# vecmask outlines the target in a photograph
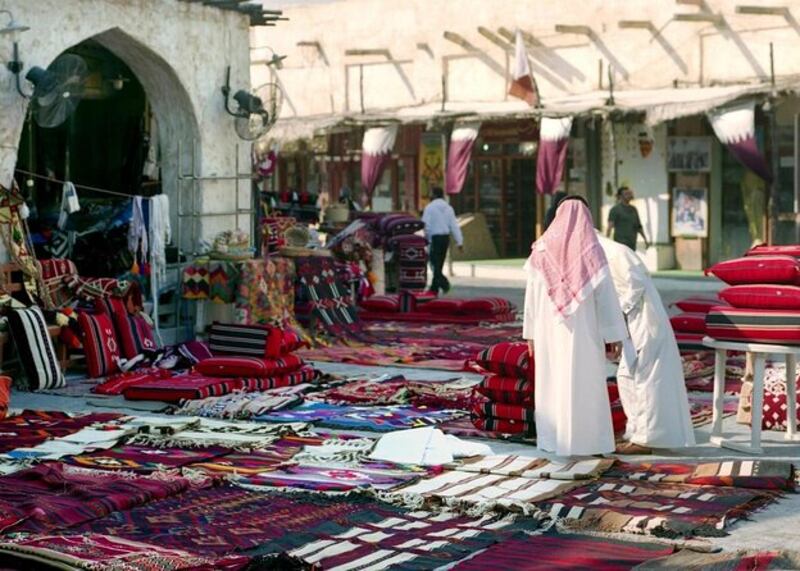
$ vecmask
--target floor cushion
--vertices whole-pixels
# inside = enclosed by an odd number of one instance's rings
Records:
[[[208,344],[212,353],[217,356],[238,356],[265,357],[267,353],[267,341],[272,328],[268,326],[253,325],[224,324],[216,322],[209,328]]]
[[[531,423],[506,419],[473,415],[472,422],[477,429],[490,432],[497,432],[524,436],[535,437],[536,433],[535,423]]]
[[[800,244],[793,244],[791,245],[775,245],[771,246],[765,245],[756,246],[752,248],[745,253],[745,256],[781,255],[787,255],[796,257],[800,257]]]
[[[800,310],[779,310],[757,309],[725,307],[716,307],[711,310],[706,318],[706,327],[707,335],[722,340],[759,343],[768,343],[792,345],[800,345]]]
[[[301,357],[294,355],[287,355],[277,359],[272,359],[248,357],[213,357],[202,361],[195,366],[196,371],[204,375],[215,377],[268,377],[290,373],[302,367],[304,363]]]
[[[705,323],[706,314],[702,313],[689,313],[685,312],[670,318],[670,322],[674,331],[693,333],[704,333],[706,328]]]
[[[498,297],[481,297],[463,301],[461,308],[462,313],[469,313],[493,315],[498,314],[511,312],[516,309],[514,305],[506,299]]]
[[[800,259],[791,256],[779,255],[764,255],[739,258],[718,263],[705,271],[706,275],[711,274],[730,285],[749,284],[791,284],[800,285]]]
[[[95,306],[97,311],[111,316],[113,321],[122,356],[130,360],[146,351],[153,351],[158,348],[155,339],[152,328],[143,316],[130,314],[123,299],[117,296],[96,299]]]
[[[66,383],[48,329],[43,313],[39,307],[34,306],[30,308],[11,311],[8,316],[9,327],[21,362],[25,371],[29,388],[33,391],[63,387]]]
[[[720,292],[720,297],[734,307],[773,309],[800,309],[800,287],[791,285],[761,284],[747,284],[728,287]]]
[[[137,384],[128,386],[123,393],[127,400],[154,400],[166,402],[178,402],[182,400],[192,400],[216,396],[222,396],[239,389],[242,387],[242,381],[237,379],[210,377],[195,373],[188,373],[166,379],[150,380]]]
[[[678,346],[681,351],[709,350],[703,343],[704,334],[700,333],[691,333],[675,332],[675,336]]]
[[[475,403],[472,410],[473,415],[486,418],[490,417],[495,418],[525,422],[531,424],[535,423],[535,415],[533,406],[529,406],[516,404],[509,404],[489,402]]]
[[[314,381],[319,375],[319,371],[309,365],[305,365],[293,372],[286,374],[267,377],[253,377],[240,379],[242,384],[242,390],[246,392],[259,392],[279,388],[297,385]]]
[[[83,337],[83,343],[89,377],[95,378],[109,375],[119,371],[117,361],[120,357],[120,350],[116,335],[112,317],[106,313],[95,313],[79,312],[78,321]]]
[[[281,344],[281,356],[287,355],[303,347],[308,347],[309,345],[307,341],[305,341],[299,333],[293,329],[288,327],[281,330],[281,335],[282,339]]]
[[[766,369],[764,380],[764,390],[762,412],[762,429],[767,430],[785,431],[787,416],[787,393],[785,369]],[[740,414],[736,419],[747,424],[752,424],[752,403],[753,383],[746,382],[742,384],[739,406]],[[795,422],[800,419],[800,399],[796,398]],[[798,388],[798,396],[800,396],[800,388]]]
[[[528,351],[528,344],[524,342],[501,342],[479,353],[475,359],[477,365],[486,371],[500,375],[525,379],[532,379],[532,365]]]
[[[439,298],[426,302],[423,307],[425,312],[437,314],[459,314],[463,313],[462,308],[463,308],[464,300],[453,298]]]
[[[485,396],[491,401],[496,403],[526,405],[530,406],[534,406],[534,383],[530,380],[513,377],[507,377],[499,375],[488,375],[476,388],[477,392]]]
[[[374,295],[360,302],[361,307],[368,311],[383,312],[396,312],[400,310],[400,301],[398,295]]]
[[[689,297],[676,302],[673,305],[685,312],[698,313],[708,313],[712,307],[715,307],[721,305],[725,305],[725,302],[715,297],[704,297],[699,296],[695,297]]]

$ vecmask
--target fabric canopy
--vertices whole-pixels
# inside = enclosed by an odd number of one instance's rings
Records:
[[[462,190],[466,177],[472,150],[480,129],[480,122],[473,122],[456,126],[452,131],[446,167],[446,174],[445,189],[448,194],[458,194]]]
[[[371,198],[375,188],[384,170],[390,159],[392,150],[394,146],[398,129],[398,125],[370,128],[365,131],[363,139],[361,165],[361,181],[363,193],[362,200],[366,204]]]

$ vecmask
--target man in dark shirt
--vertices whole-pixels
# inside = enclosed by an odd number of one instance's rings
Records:
[[[637,234],[641,235],[645,243],[645,248],[649,248],[649,243],[643,229],[636,207],[631,204],[634,197],[633,191],[629,188],[624,186],[618,189],[617,195],[618,203],[609,211],[607,236],[613,236],[613,240],[619,243],[624,244],[636,252],[636,246]]]

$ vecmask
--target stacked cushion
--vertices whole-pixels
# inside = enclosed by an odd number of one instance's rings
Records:
[[[424,306],[425,311],[429,313],[440,314],[461,314],[465,300],[453,298],[438,298],[427,302]]]
[[[707,334],[717,339],[744,342],[781,344],[790,345],[800,345],[800,310],[779,310],[752,308],[716,307],[707,314],[706,321],[706,328]]]
[[[469,299],[448,298],[440,298],[428,293],[406,290],[397,295],[373,296],[361,303],[361,318],[368,320],[384,320],[413,321],[427,323],[478,323],[483,321],[492,322],[511,322],[515,320],[515,306],[506,299],[497,297],[485,297]]]
[[[400,301],[398,295],[374,295],[361,302],[361,306],[364,310],[376,312],[388,312],[392,313],[400,311]]]
[[[153,351],[157,349],[152,328],[145,318],[140,315],[131,315],[127,310],[124,300],[119,297],[113,296],[96,300],[95,306],[97,311],[109,315],[112,319],[116,336],[120,346],[120,353],[124,358],[129,359],[136,357],[146,351]]]
[[[756,284],[731,286],[720,292],[720,297],[734,307],[740,307],[766,309],[779,309],[800,310],[800,286],[788,285]]]
[[[268,377],[290,373],[301,368],[304,364],[302,358],[292,354],[276,359],[248,357],[213,357],[202,361],[194,367],[198,372],[205,375],[215,377]]]
[[[476,391],[486,397],[491,401],[497,403],[504,403],[517,405],[534,406],[534,382],[525,378],[509,377],[498,375],[487,375],[481,383],[476,387]]]
[[[705,333],[706,327],[705,322],[706,314],[702,313],[691,313],[685,312],[670,318],[670,322],[674,331],[682,333]]]
[[[216,356],[230,356],[279,358],[307,345],[307,344],[298,333],[290,328],[283,329],[265,325],[254,325],[224,324],[216,322],[210,327],[208,341],[210,350]]]
[[[461,311],[468,314],[470,313],[482,315],[495,315],[505,313],[514,312],[516,308],[511,302],[506,299],[498,297],[484,297],[465,300],[461,307]]]
[[[699,296],[695,297],[689,297],[676,302],[673,305],[679,308],[681,311],[693,313],[708,313],[712,308],[720,305],[724,305],[723,301],[716,297],[706,297]]]
[[[287,387],[310,382],[316,379],[319,375],[319,371],[308,365],[304,365],[290,373],[275,375],[277,376],[245,378],[240,379],[242,385],[241,390],[248,392],[259,392],[279,388]]]
[[[21,362],[25,371],[29,388],[33,390],[53,389],[65,386],[65,380],[49,334],[43,313],[37,306],[30,308],[12,311],[8,317],[10,330]]]
[[[747,256],[719,263],[706,270],[706,274],[712,274],[729,285],[752,284],[777,284],[800,285],[800,259],[792,256],[782,255],[764,255],[762,256]]]
[[[153,400],[176,403],[182,400],[192,400],[205,398],[213,396],[221,396],[242,388],[241,379],[210,377],[197,373],[188,373],[183,375],[174,376],[167,379],[156,379],[146,380],[129,386],[124,389],[123,394],[127,400]]]
[[[800,257],[800,244],[795,244],[793,245],[778,245],[768,246],[766,245],[756,246],[750,249],[744,256],[784,255]]]
[[[476,365],[489,372],[508,377],[514,377],[531,381],[533,377],[533,369],[529,354],[528,344],[524,342],[504,342],[492,346],[478,354],[475,359]]]

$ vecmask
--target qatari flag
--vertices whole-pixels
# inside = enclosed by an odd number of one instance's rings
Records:
[[[532,106],[539,106],[539,96],[538,89],[531,72],[526,48],[520,30],[516,30],[515,53],[515,59],[512,80],[509,90],[509,94],[525,101]]]
[[[458,194],[462,190],[466,177],[472,150],[480,129],[480,122],[463,123],[454,127],[451,136],[446,167],[445,189],[448,194]]]
[[[555,118],[541,117],[536,173],[536,183],[537,191],[541,194],[552,194],[561,181],[566,161],[566,157],[572,121],[572,117]]]
[[[361,168],[362,200],[366,204],[371,198],[374,190],[386,166],[390,160],[397,133],[397,125],[370,128],[365,131],[362,146]]]
[[[772,175],[766,159],[758,148],[755,137],[754,102],[749,101],[708,112],[708,118],[717,137],[728,149],[738,161],[768,183],[772,181]]]

